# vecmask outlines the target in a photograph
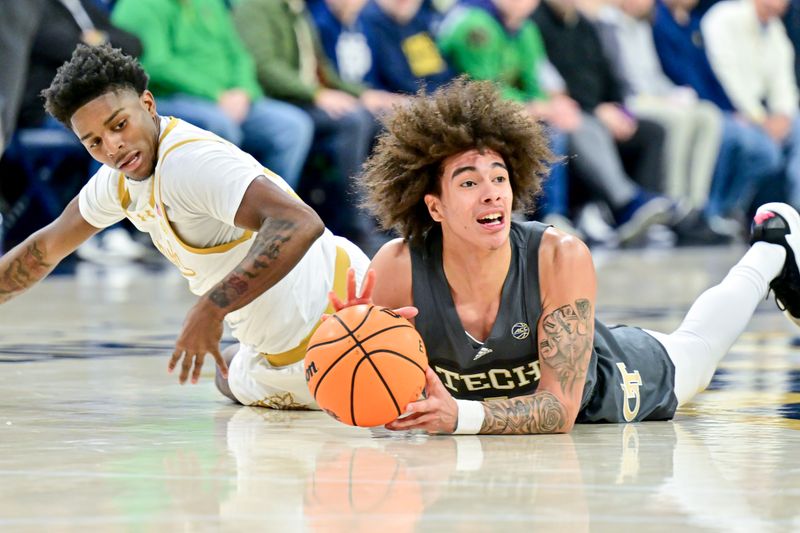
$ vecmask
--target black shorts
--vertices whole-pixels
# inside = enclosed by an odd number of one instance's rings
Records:
[[[591,391],[585,391],[585,399],[576,421],[582,423],[604,422],[615,423],[635,422],[647,420],[667,420],[673,418],[678,403],[674,391],[675,368],[664,347],[655,338],[638,328],[626,326],[605,327],[599,324],[596,329],[593,361],[587,374],[587,387],[591,387]]]

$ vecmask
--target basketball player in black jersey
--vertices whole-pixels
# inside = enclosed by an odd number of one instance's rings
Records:
[[[626,422],[671,419],[676,409],[708,385],[719,361],[744,329],[758,303],[771,288],[791,319],[799,323],[800,311],[800,215],[786,204],[766,204],[757,211],[752,247],[722,281],[699,297],[676,332],[665,334],[626,326],[609,328],[595,320],[596,280],[590,251],[578,238],[535,222],[513,222],[512,213],[531,205],[551,158],[542,129],[518,104],[502,99],[491,83],[459,80],[428,97],[418,96],[388,119],[384,132],[360,179],[367,206],[385,226],[397,229],[403,238],[389,242],[376,254],[360,299],[351,287],[347,303],[333,302],[338,307],[366,301],[393,308],[416,306],[415,324],[427,346],[430,367],[427,373],[426,398],[409,405],[406,415],[387,425],[389,429],[422,429],[436,433],[554,433],[570,431],[576,422]]]

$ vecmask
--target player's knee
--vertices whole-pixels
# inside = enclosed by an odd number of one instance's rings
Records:
[[[223,376],[219,368],[216,368],[215,384],[220,393],[237,403],[240,403],[231,390],[228,381],[228,379]],[[226,348],[222,353],[223,358],[229,368],[232,361],[239,349],[239,343]]]

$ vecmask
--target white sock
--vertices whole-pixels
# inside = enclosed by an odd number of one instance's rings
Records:
[[[675,392],[679,405],[683,405],[708,386],[720,361],[747,326],[759,302],[765,298],[771,281],[782,271],[786,257],[786,250],[783,246],[757,241],[719,284],[707,290],[695,301],[678,329],[669,335],[648,330],[665,348],[675,367]]]

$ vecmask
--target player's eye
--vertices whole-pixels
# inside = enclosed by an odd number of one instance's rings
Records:
[[[124,119],[118,123],[115,127],[114,129],[116,130],[120,130],[124,128],[126,126],[127,120],[128,119]]]

